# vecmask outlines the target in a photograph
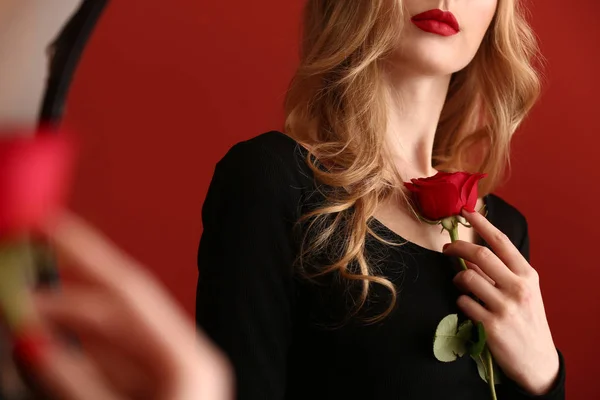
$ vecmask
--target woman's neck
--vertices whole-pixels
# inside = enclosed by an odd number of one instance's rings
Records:
[[[396,75],[387,81],[388,124],[385,141],[388,153],[398,171],[404,180],[433,175],[437,172],[431,164],[435,135],[448,90],[451,76],[433,76],[429,77],[401,76]]]

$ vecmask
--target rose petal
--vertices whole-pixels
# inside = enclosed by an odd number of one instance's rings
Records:
[[[418,192],[419,190],[418,186],[415,185],[415,184],[407,182],[405,182],[404,185],[408,190],[414,193]]]
[[[419,209],[423,217],[432,220],[439,220],[454,215],[458,215],[462,208],[462,204],[460,200],[460,193],[457,187],[450,183],[440,182],[437,186],[426,187],[421,189],[416,195]]]
[[[437,220],[455,215],[460,215],[463,207],[472,212],[477,202],[478,196],[477,185],[479,181],[487,175],[483,174],[472,174],[464,172],[449,173],[440,171],[435,176],[417,179],[412,179],[410,183],[404,183],[408,190],[412,192],[423,217],[432,220]]]
[[[481,179],[485,177],[483,174],[473,174],[468,177],[468,179],[462,187],[461,190],[461,200],[463,203],[463,207],[467,209],[468,211],[473,212],[478,200],[478,183]]]
[[[471,176],[472,175],[464,172],[457,172],[451,176],[451,180],[459,189],[468,181]]]

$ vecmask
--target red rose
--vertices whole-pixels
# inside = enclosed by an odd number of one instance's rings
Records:
[[[38,228],[56,213],[62,207],[68,185],[68,179],[73,153],[69,141],[63,136],[51,133],[43,133],[33,137],[0,137],[0,240]]]
[[[471,174],[463,172],[450,173],[440,172],[433,177],[416,179],[411,180],[412,183],[405,183],[405,187],[411,191],[418,207],[422,217],[432,221],[438,221],[448,217],[459,215],[464,207],[468,211],[473,212],[477,202],[478,196],[478,182],[487,176],[487,174]]]

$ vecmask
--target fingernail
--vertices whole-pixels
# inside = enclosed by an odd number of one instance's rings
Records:
[[[446,250],[450,245],[452,243],[446,243],[448,244],[444,244],[443,249],[443,251],[447,251]]]
[[[40,364],[45,356],[50,345],[50,341],[48,337],[40,331],[36,330],[31,330],[27,331],[23,331],[14,337],[13,346],[13,354],[15,358],[24,364],[30,366],[36,366]]]

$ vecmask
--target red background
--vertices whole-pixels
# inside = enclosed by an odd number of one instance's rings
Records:
[[[195,256],[201,229],[200,209],[215,165],[233,143],[282,126],[282,101],[297,60],[298,25],[302,1],[264,0],[258,3],[245,1],[147,0],[113,0],[82,62],[69,99],[67,123],[82,133],[82,156],[71,206],[111,236],[117,243],[151,268],[191,313],[194,307],[196,271]],[[600,271],[595,242],[600,223],[600,209],[596,204],[600,174],[596,159],[600,139],[597,125],[600,85],[600,25],[596,22],[600,7],[595,0],[570,2],[567,6],[562,0],[543,0],[532,6],[532,19],[548,62],[544,97],[514,140],[512,179],[497,192],[525,213],[530,223],[533,264],[540,271],[547,312],[557,344],[567,358],[569,399],[600,399],[600,387],[594,374],[599,371],[600,348],[595,341],[600,330]]]

